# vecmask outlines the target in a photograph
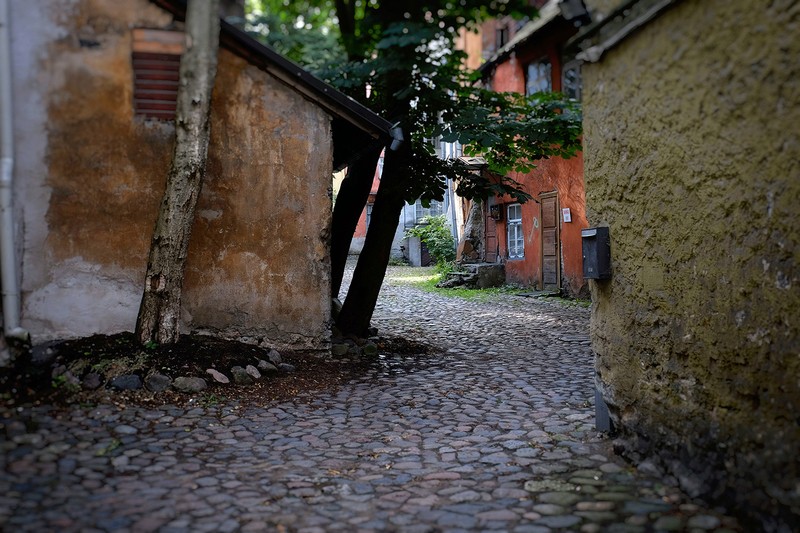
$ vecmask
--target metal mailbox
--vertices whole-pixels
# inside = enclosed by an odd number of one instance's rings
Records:
[[[596,227],[581,230],[583,263],[583,275],[585,279],[591,279],[602,280],[611,278],[611,261],[609,227]]]

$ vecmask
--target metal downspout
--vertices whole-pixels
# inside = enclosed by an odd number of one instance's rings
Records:
[[[10,49],[10,22],[8,0],[0,0],[0,286],[2,290],[2,309],[5,336],[27,338],[27,332],[20,327],[20,292],[17,276],[16,251],[14,242],[13,189],[14,152],[12,120],[12,109]]]

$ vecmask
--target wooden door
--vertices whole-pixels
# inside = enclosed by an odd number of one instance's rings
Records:
[[[542,280],[543,290],[560,288],[560,242],[557,192],[551,192],[540,195],[542,234]]]
[[[484,203],[485,207],[485,237],[485,262],[489,263],[493,263],[497,262],[498,256],[498,244],[496,222],[490,215],[488,203]]]

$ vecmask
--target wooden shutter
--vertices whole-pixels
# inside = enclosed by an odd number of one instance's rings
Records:
[[[164,120],[174,120],[179,79],[180,58],[184,50],[184,32],[142,29],[134,29],[133,34],[133,45],[132,58],[134,81],[133,97],[135,114],[149,118]]]

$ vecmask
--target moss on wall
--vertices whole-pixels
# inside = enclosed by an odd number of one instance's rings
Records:
[[[800,437],[800,262],[800,129],[800,6],[792,1],[688,0],[678,4],[606,54],[599,63],[584,66],[585,166],[589,223],[611,227],[613,280],[593,284],[592,334],[600,383],[619,427],[646,453],[658,450],[690,490],[707,495],[746,499],[764,512],[759,519],[770,528],[800,511],[798,456]]]

